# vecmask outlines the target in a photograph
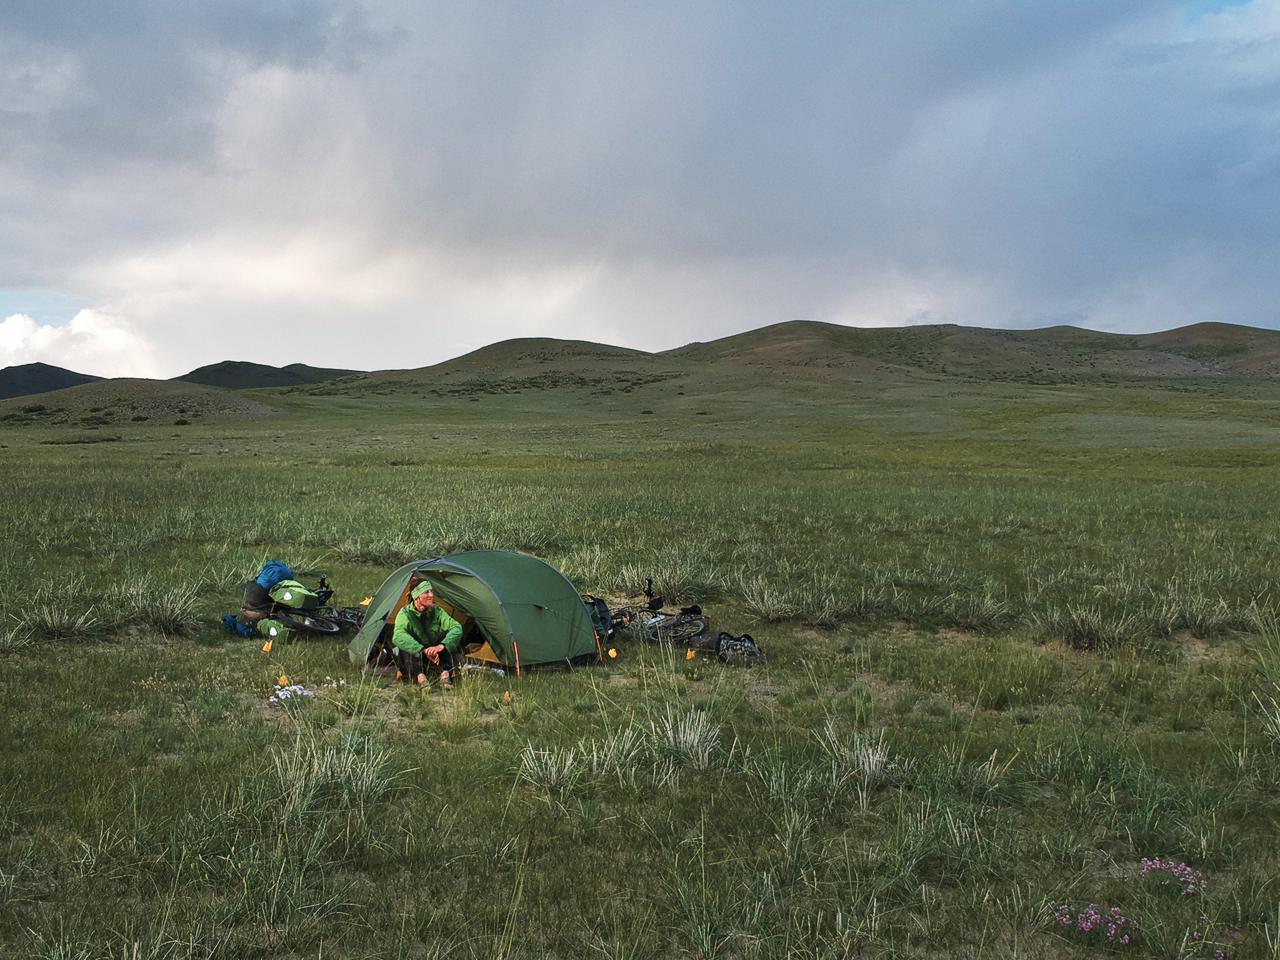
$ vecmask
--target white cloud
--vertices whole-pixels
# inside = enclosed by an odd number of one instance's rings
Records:
[[[601,271],[593,264],[523,261],[496,268],[483,255],[418,244],[386,248],[359,230],[341,234],[278,230],[258,233],[217,232],[166,247],[157,246],[87,265],[76,273],[76,289],[92,289],[153,346],[167,376],[205,364],[229,358],[281,365],[291,362],[370,369],[424,365],[444,360],[481,344],[514,336],[615,337],[606,324],[583,322]]]
[[[35,362],[42,362],[83,373],[107,376],[158,376],[159,370],[155,348],[126,321],[94,309],[82,309],[65,325],[39,323],[25,314],[13,314],[0,321],[0,367]]]

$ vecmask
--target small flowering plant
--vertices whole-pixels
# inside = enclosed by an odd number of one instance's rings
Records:
[[[1069,930],[1089,943],[1119,947],[1128,947],[1132,942],[1134,925],[1130,918],[1126,917],[1120,907],[1113,906],[1105,910],[1092,903],[1078,911],[1070,904],[1062,904],[1055,912],[1054,921],[1065,933]]]
[[[1184,896],[1191,896],[1204,892],[1205,882],[1202,873],[1183,862],[1176,861],[1171,858],[1167,860],[1157,858],[1142,858],[1139,863],[1141,877],[1158,877],[1161,886],[1178,886]]]
[[[1236,927],[1225,926],[1209,917],[1200,904],[1190,898],[1206,895],[1207,880],[1200,870],[1178,860],[1146,857],[1138,861],[1138,876],[1126,875],[1126,882],[1140,884],[1146,889],[1133,891],[1157,910],[1163,921],[1158,921],[1151,915],[1144,919],[1145,941],[1168,940],[1173,931],[1162,930],[1163,923],[1181,929],[1178,956],[1198,960],[1227,960],[1229,943],[1243,938],[1242,932]],[[1122,949],[1134,943],[1137,923],[1116,906],[1105,908],[1092,904],[1078,910],[1069,902],[1056,908],[1052,921],[1062,934],[1085,944],[1107,949]]]
[[[298,704],[315,697],[315,693],[301,684],[295,683],[289,684],[286,677],[281,677],[277,683],[273,692],[266,702],[270,706],[276,706],[285,707]]]

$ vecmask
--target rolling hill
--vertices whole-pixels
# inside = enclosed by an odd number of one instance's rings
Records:
[[[245,389],[298,386],[361,375],[362,371],[320,368],[298,363],[280,367],[252,362],[228,360],[200,367],[173,379],[179,381],[236,390]]]
[[[662,356],[705,364],[769,369],[854,370],[864,374],[959,377],[967,379],[1032,379],[1045,382],[1089,380],[1244,377],[1266,379],[1280,378],[1280,332],[1226,324],[1203,324],[1143,335],[1104,333],[1064,326],[1032,330],[1012,330],[942,325],[929,325],[900,328],[854,328],[812,321],[792,321],[665,352]]]
[[[690,393],[715,393],[765,384],[940,381],[945,380],[1049,383],[1280,380],[1280,332],[1225,324],[1196,325],[1154,334],[1113,334],[1060,325],[1031,331],[936,325],[889,328],[858,328],[813,321],[791,321],[656,353],[580,341],[540,338],[506,340],[429,367],[381,372],[303,388],[307,393],[348,395],[408,393],[441,396],[496,394],[560,388],[601,394],[658,383]]]
[[[0,399],[37,394],[101,380],[101,378],[38,362],[0,368]]]
[[[138,379],[112,379],[51,391],[36,397],[22,397],[0,401],[0,424],[15,425],[97,427],[128,423],[181,424],[211,421],[264,419],[278,413],[273,407],[230,391],[181,382]]]
[[[1280,380],[1280,331],[1225,324],[1201,324],[1148,334],[1103,333],[1067,326],[1015,331],[939,324],[896,328],[858,328],[812,321],[791,321],[656,353],[596,343],[545,338],[519,338],[488,345],[459,357],[423,368],[362,373],[292,364],[283,368],[236,360],[205,366],[170,381],[96,381],[58,391],[68,398],[54,397],[64,423],[82,416],[112,418],[129,409],[128,418],[158,416],[270,416],[273,408],[238,396],[233,391],[270,388],[316,396],[378,397],[396,394],[439,399],[553,391],[587,402],[617,394],[696,396],[750,395],[762,385],[810,391],[813,399],[852,384],[948,382],[1079,383],[1272,382]],[[56,377],[91,378],[39,364],[0,370],[0,382],[11,390],[40,388],[46,397]],[[12,406],[0,408],[10,424],[33,419]],[[200,390],[182,394],[179,385]],[[55,409],[53,400],[39,406]]]
[[[316,384],[306,389],[306,393],[355,395],[406,392],[444,396],[523,392],[530,389],[590,389],[608,385],[632,385],[668,379],[691,371],[690,365],[639,350],[596,343],[545,338],[518,338],[491,344],[456,358],[423,368],[382,371],[337,382]]]

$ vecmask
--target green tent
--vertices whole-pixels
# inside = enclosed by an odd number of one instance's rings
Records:
[[[480,550],[409,563],[396,570],[377,591],[368,608],[364,624],[348,648],[353,663],[365,667],[377,649],[379,639],[405,603],[414,584],[429,581],[438,600],[467,627],[463,637],[483,645],[474,654],[520,672],[526,667],[538,664],[571,662],[583,657],[599,658],[600,647],[588,612],[578,592],[563,574],[539,558],[509,551]]]

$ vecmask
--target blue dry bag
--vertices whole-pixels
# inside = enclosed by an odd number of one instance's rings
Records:
[[[292,579],[294,575],[290,567],[283,562],[271,560],[266,562],[255,581],[265,590],[270,592],[281,580]]]

